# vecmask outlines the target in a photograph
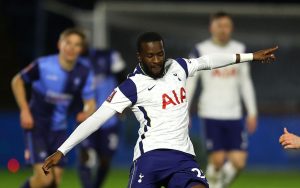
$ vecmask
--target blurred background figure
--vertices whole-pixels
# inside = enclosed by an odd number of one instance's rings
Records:
[[[78,173],[81,181],[82,187],[87,188],[98,188],[102,186],[111,164],[112,159],[118,146],[121,122],[119,115],[115,115],[110,119],[97,131],[90,136],[80,144],[78,159],[79,163]],[[93,72],[95,77],[95,96],[97,107],[98,109],[111,93],[120,83],[126,79],[125,67],[125,63],[120,53],[115,50],[109,49],[102,49],[91,48],[87,52],[84,58]]]
[[[211,188],[217,188],[228,187],[230,183],[234,180],[239,171],[245,167],[247,156],[247,134],[244,127],[242,108],[242,101],[244,102],[247,112],[246,123],[247,129],[250,134],[255,131],[257,122],[257,112],[255,96],[248,63],[208,71],[204,71],[193,77],[189,81],[187,85],[188,96],[190,103],[199,79],[201,79],[202,87],[198,107],[199,117],[201,117],[204,123],[206,148],[208,152],[208,164],[206,174]],[[195,48],[191,56],[196,58],[205,55],[213,53],[245,53],[245,45],[231,38],[233,27],[233,22],[232,18],[228,13],[222,12],[217,12],[211,16],[210,27],[211,38],[195,45]]]
[[[38,58],[14,77],[12,81],[12,87],[15,98],[20,110],[20,123],[24,131],[25,139],[25,158],[33,167],[33,175],[26,181],[22,187],[26,188],[35,187],[58,187],[62,179],[63,167],[67,161],[63,160],[58,166],[54,168],[48,176],[45,176],[41,168],[43,162],[47,156],[57,150],[57,147],[66,139],[67,121],[67,113],[74,96],[81,95],[84,108],[78,115],[79,119],[84,119],[90,115],[95,109],[93,78],[90,69],[77,59],[83,50],[85,43],[85,35],[78,29],[71,28],[63,31],[60,35],[58,43],[59,53]],[[25,90],[25,84],[31,84],[31,92],[30,103],[27,102]]]

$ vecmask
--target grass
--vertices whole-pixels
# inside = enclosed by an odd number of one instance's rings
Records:
[[[300,176],[300,172],[292,171],[275,171],[277,172],[269,171],[265,172],[257,171],[248,171],[241,173],[237,180],[233,184],[230,188],[292,188],[296,188],[300,187],[300,182],[299,178]],[[10,188],[19,187],[31,173],[31,170],[27,169],[20,170],[19,172],[14,174],[2,169],[0,172],[0,187],[6,188]],[[127,187],[127,183],[129,174],[129,169],[113,169],[110,173],[107,179],[103,188],[120,188]],[[59,187],[64,188],[79,188],[80,186],[78,178],[77,173],[74,169],[67,169],[64,174],[62,185]]]

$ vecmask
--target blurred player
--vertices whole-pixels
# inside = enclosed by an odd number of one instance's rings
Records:
[[[218,54],[203,56],[196,59],[184,59],[182,58],[165,60],[165,55],[163,39],[159,34],[151,32],[142,34],[138,39],[137,46],[137,57],[139,62],[135,70],[122,84],[118,86],[94,114],[76,128],[76,129],[61,147],[56,152],[46,159],[43,168],[46,175],[53,166],[59,162],[75,145],[79,143],[95,131],[108,119],[118,112],[121,113],[125,108],[130,107],[140,123],[139,136],[134,151],[134,155],[128,187],[132,188],[141,187],[176,187],[203,188],[208,186],[205,176],[194,159],[194,150],[188,134],[189,119],[185,85],[188,77],[193,75],[197,71],[216,68],[246,61],[257,60],[274,60],[274,52],[277,48],[270,49],[248,54]]]
[[[243,99],[247,112],[246,125],[249,133],[253,133],[257,125],[257,112],[255,96],[252,82],[250,76],[250,68],[248,63],[237,65],[209,71],[203,71],[188,81],[187,89],[189,93],[188,99],[190,100],[195,90],[195,87],[199,78],[201,79],[202,87],[201,95],[199,101],[198,109],[199,115],[202,119],[205,127],[206,147],[209,154],[207,173],[207,177],[211,188],[227,187],[234,179],[239,171],[244,168],[247,156],[247,134],[244,128],[242,117],[242,107],[241,98]],[[231,39],[233,28],[233,21],[229,14],[223,12],[219,12],[211,16],[210,25],[211,38],[200,43],[196,44],[195,48],[191,56],[196,58],[211,53],[232,53],[234,52],[241,53],[245,52],[245,45],[237,41]]]
[[[79,113],[77,119],[81,121],[90,115],[95,109],[93,81],[93,76],[89,68],[85,66],[77,59],[84,47],[85,43],[85,35],[78,29],[71,28],[61,32],[58,44],[59,53],[52,55],[41,57],[37,59],[13,78],[12,83],[12,89],[20,110],[20,116],[21,126],[24,130],[26,144],[25,159],[33,165],[33,175],[25,183],[22,187],[26,188],[31,187],[55,187],[59,185],[62,175],[65,162],[64,159],[51,170],[49,176],[45,176],[41,168],[42,163],[49,154],[54,152],[63,142],[66,138],[67,120],[67,112],[72,100],[74,96],[80,93],[83,99],[84,107],[83,111]],[[25,84],[30,84],[32,88],[31,92],[30,103],[27,102],[25,90]]]
[[[79,168],[78,170],[83,187],[88,188],[97,188],[101,186],[108,172],[112,158],[117,148],[118,144],[120,127],[121,123],[116,114],[107,121],[107,122],[102,125],[102,128],[97,131],[81,143],[79,155]],[[120,54],[116,50],[111,50],[89,49],[86,59],[95,76],[96,96],[97,107],[100,107],[101,105],[114,89],[120,83],[126,79],[124,70],[125,68],[125,63]]]
[[[284,128],[284,133],[279,139],[280,144],[285,148],[283,149],[300,149],[300,137],[294,134],[288,132],[287,128]]]

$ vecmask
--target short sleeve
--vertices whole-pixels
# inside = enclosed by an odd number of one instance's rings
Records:
[[[129,78],[126,80],[116,88],[114,90],[104,103],[104,105],[105,105],[115,110],[120,113],[122,113],[125,108],[135,105],[137,101],[137,89],[135,83]]]
[[[95,96],[95,88],[94,73],[93,75],[92,71],[89,71],[88,77],[87,78],[83,87],[82,93],[82,97],[84,100],[88,100],[94,98]]]
[[[118,73],[124,70],[125,68],[125,63],[120,53],[115,51],[112,54],[111,60],[112,58],[111,71],[113,73]]]
[[[21,78],[23,79],[25,83],[31,83],[36,80],[38,80],[40,75],[39,70],[38,62],[36,61],[31,63],[20,72]]]

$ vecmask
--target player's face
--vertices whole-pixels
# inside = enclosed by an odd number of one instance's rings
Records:
[[[227,43],[230,40],[233,29],[233,23],[231,19],[231,18],[224,16],[226,17],[223,17],[216,19],[212,21],[210,27],[210,31],[212,35],[213,39],[217,40],[217,42],[219,42],[223,44]]]
[[[58,44],[59,52],[60,56],[67,62],[75,62],[78,57],[81,53],[83,49],[83,41],[81,37],[79,35],[75,34],[71,34],[61,39],[60,40]]]
[[[164,50],[163,43],[162,41],[154,41],[152,42],[146,42],[141,44],[141,52],[137,54],[138,59],[141,64],[142,62],[143,67],[147,73],[148,74],[153,77],[156,78],[161,77],[163,73],[164,69],[165,58],[165,54]]]

